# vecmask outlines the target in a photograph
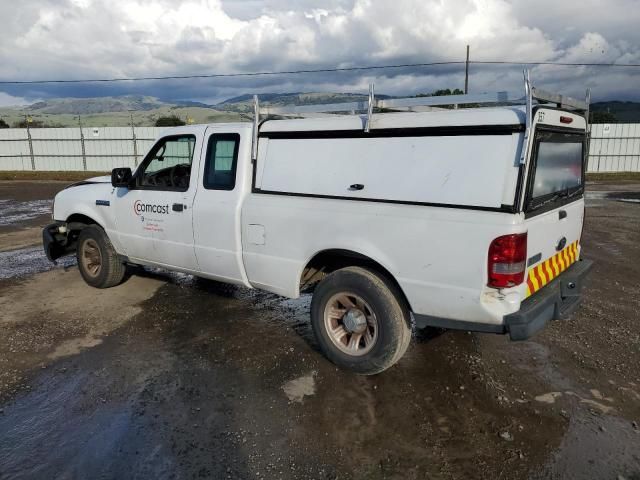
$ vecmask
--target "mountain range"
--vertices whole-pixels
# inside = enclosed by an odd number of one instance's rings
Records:
[[[12,126],[28,117],[38,120],[49,126],[77,126],[80,120],[84,126],[130,126],[132,118],[135,125],[144,126],[152,126],[159,117],[174,115],[194,123],[210,123],[248,120],[248,115],[252,109],[253,94],[243,94],[212,105],[190,101],[167,102],[151,96],[132,95],[113,97],[49,99],[25,106],[0,108],[0,118]],[[348,102],[366,100],[367,95],[348,93],[315,93],[293,92],[260,94],[260,103],[280,106]],[[614,115],[619,123],[640,123],[640,103],[636,102],[608,101],[591,104],[592,111],[605,112]],[[378,94],[377,98],[390,98]]]

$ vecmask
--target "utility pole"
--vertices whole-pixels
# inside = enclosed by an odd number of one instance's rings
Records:
[[[464,93],[468,95],[468,86],[469,66],[469,52],[470,48],[468,44],[466,47],[466,53],[465,72],[465,76]]]

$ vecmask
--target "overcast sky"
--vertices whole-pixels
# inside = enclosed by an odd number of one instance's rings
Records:
[[[471,45],[471,60],[488,60],[640,63],[640,0],[515,0],[438,0],[186,0],[30,0],[0,2],[0,17],[4,20],[0,49],[0,80],[71,79],[265,71],[464,60],[466,43]],[[463,88],[463,66],[287,76],[106,84],[9,86],[0,84],[0,105],[18,104],[52,97],[145,94],[168,100],[195,100],[211,103],[243,93],[310,91],[366,92],[369,81],[375,83],[377,92],[394,95],[427,92],[440,88]],[[554,67],[545,66],[531,69],[535,85],[580,96],[591,86],[595,100],[621,99],[640,100],[640,68]],[[522,66],[492,67],[471,66],[470,92],[513,90],[521,88]]]

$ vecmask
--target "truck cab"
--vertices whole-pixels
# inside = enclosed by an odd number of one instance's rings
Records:
[[[250,171],[251,124],[227,124],[178,128],[158,140],[139,167],[124,186],[117,187],[113,207],[113,237],[117,238],[118,248],[132,262],[189,272],[197,272],[203,276],[226,282],[249,285],[243,269],[240,227],[242,199],[250,191],[249,178],[242,173]]]
[[[552,320],[566,317],[577,308],[591,262],[582,258],[580,242],[584,217],[584,179],[587,138],[586,105],[566,97],[545,95],[526,83],[526,105],[504,105],[508,95],[376,100],[371,92],[367,114],[278,120],[287,112],[268,108],[265,120],[256,98],[254,123],[200,125],[174,128],[161,135],[134,171],[127,167],[114,169],[110,177],[99,177],[72,185],[55,196],[53,223],[43,230],[44,249],[51,260],[75,252],[82,277],[92,286],[106,288],[122,283],[128,265],[154,266],[296,298],[306,291],[312,292],[311,323],[321,349],[335,364],[362,374],[380,373],[400,359],[409,345],[412,328],[430,326],[510,335],[512,340],[527,340]],[[311,112],[350,111],[358,105],[294,107],[291,114],[299,117]],[[435,105],[482,104],[483,99],[500,105],[486,108],[431,108]],[[403,111],[428,107],[427,112]]]

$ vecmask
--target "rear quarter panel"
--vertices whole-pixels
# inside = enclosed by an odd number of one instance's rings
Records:
[[[454,319],[490,323],[501,323],[503,314],[519,309],[519,304],[509,307],[485,288],[488,246],[495,237],[509,233],[521,233],[524,229],[521,215],[463,209],[328,199],[254,193],[247,197],[242,213],[244,262],[250,282],[253,286],[291,297],[299,296],[299,283],[302,272],[308,261],[319,252],[329,249],[346,249],[362,254],[378,262],[393,274],[407,297],[415,313]],[[256,224],[264,228],[263,245],[254,244],[250,231]]]

